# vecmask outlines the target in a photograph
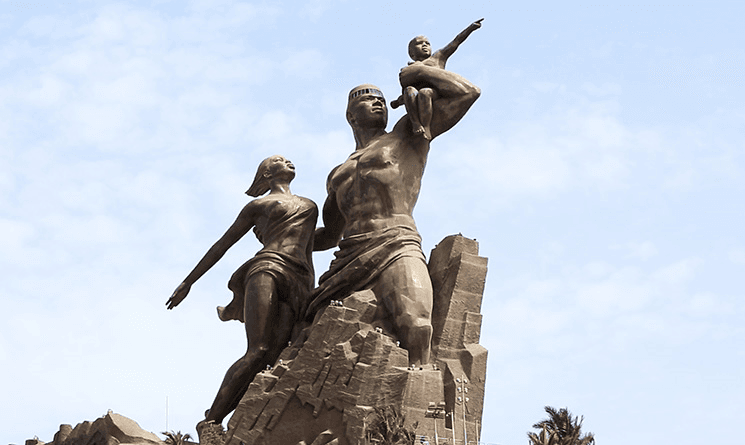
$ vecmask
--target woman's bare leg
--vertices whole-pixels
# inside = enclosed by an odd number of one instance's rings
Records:
[[[248,349],[245,355],[233,364],[227,372],[216,397],[205,420],[221,423],[226,416],[235,409],[254,376],[265,367],[274,363],[289,339],[292,329],[292,314],[290,308],[279,300],[276,283],[270,274],[260,273],[249,278],[246,287],[244,310],[245,324],[248,341]]]

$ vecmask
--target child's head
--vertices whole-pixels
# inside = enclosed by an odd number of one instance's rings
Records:
[[[426,59],[431,56],[431,48],[430,43],[425,36],[417,36],[410,41],[408,47],[408,52],[413,61],[421,61]]]

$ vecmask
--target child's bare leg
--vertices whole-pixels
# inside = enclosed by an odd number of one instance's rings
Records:
[[[419,114],[420,123],[423,128],[423,134],[426,140],[431,140],[431,132],[430,128],[433,112],[433,102],[438,97],[436,91],[430,88],[423,88],[418,92],[417,101],[417,107]]]
[[[390,103],[391,108],[396,109],[402,105],[406,104],[405,103],[404,100],[403,95],[400,95],[398,98],[391,102]]]
[[[409,86],[404,89],[404,101],[407,113],[411,122],[413,133],[419,135],[425,135],[425,130],[421,123],[419,116],[418,102],[417,97],[419,93],[417,89],[411,86]]]

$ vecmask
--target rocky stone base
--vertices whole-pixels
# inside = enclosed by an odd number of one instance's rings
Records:
[[[456,443],[477,442],[480,431],[486,371],[486,351],[479,343],[481,321],[480,308],[486,273],[486,258],[478,257],[478,243],[458,234],[444,239],[430,254],[429,269],[434,291],[433,327],[433,363],[422,368],[409,368],[408,352],[400,347],[380,303],[371,291],[357,292],[319,311],[313,324],[302,332],[299,339],[285,349],[272,369],[261,372],[254,378],[230,420],[227,432],[219,425],[199,425],[198,430],[202,445],[366,445],[366,431],[375,418],[375,408],[391,407],[406,418],[404,427],[411,429],[417,424],[416,434],[434,443],[435,433]],[[35,439],[25,445],[159,445],[166,444],[152,433],[144,431],[133,421],[110,411],[106,416],[91,422],[83,422],[76,426],[62,425],[50,444]]]
[[[228,443],[236,445],[245,444],[260,444],[337,443],[341,445],[362,442],[368,418],[375,406],[405,407],[407,417],[413,422],[423,417],[426,405],[410,404],[410,400],[443,400],[441,373],[430,365],[425,369],[408,369],[408,352],[397,346],[395,338],[388,334],[376,323],[377,305],[374,294],[370,290],[356,293],[344,300],[343,306],[328,306],[307,332],[308,338],[300,345],[286,348],[274,368],[257,375],[229,422],[228,429]]]
[[[357,292],[319,312],[313,325],[305,330],[299,341],[284,350],[273,369],[258,373],[229,421],[226,442],[231,445],[274,445],[327,444],[350,445],[365,444],[365,433],[375,407],[392,406],[405,416],[407,426],[418,424],[417,435],[428,437],[433,444],[436,421],[440,437],[476,441],[479,435],[486,370],[486,350],[478,344],[481,322],[480,307],[486,272],[486,259],[478,256],[478,244],[474,241],[458,235],[446,238],[432,252],[429,266],[435,292],[433,352],[435,363],[422,368],[408,368],[408,352],[400,347],[380,303],[371,291]]]

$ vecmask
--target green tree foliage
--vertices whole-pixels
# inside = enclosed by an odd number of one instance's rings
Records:
[[[566,407],[558,410],[547,405],[544,409],[548,413],[549,417],[533,425],[532,427],[539,430],[539,433],[531,432],[527,433],[529,440],[529,445],[594,445],[595,441],[593,433],[587,433],[582,435],[581,428],[583,420],[583,416],[573,417]]]
[[[172,431],[170,432],[162,432],[161,434],[166,435],[165,443],[168,445],[186,445],[184,444],[192,438],[188,433],[187,434],[183,434],[179,431],[175,433]]]
[[[414,445],[416,437],[415,431],[419,423],[414,423],[411,429],[405,428],[405,416],[393,406],[388,406],[384,407],[374,407],[375,416],[368,425],[366,433],[372,440],[385,445]]]

